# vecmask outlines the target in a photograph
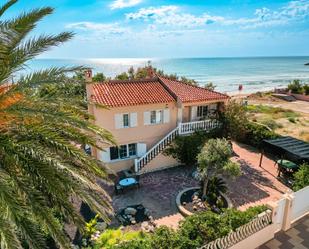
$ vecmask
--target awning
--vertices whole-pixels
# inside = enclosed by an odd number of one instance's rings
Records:
[[[284,136],[286,137],[275,138],[277,139],[265,140],[263,142],[263,147],[264,151],[273,154],[279,158],[284,158],[299,164],[306,162],[309,163],[309,143],[289,136]]]

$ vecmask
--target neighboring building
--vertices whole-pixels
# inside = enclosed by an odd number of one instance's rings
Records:
[[[87,95],[90,101],[89,108],[89,112],[95,116],[95,124],[110,131],[117,141],[118,147],[107,147],[107,145],[100,144],[106,151],[92,151],[93,155],[108,165],[112,170],[117,171],[131,168],[135,165],[135,171],[152,171],[156,169],[168,167],[177,165],[177,161],[173,158],[162,155],[162,151],[178,134],[188,134],[193,132],[196,128],[208,129],[216,125],[216,121],[210,121],[206,119],[224,107],[224,103],[230,98],[223,94],[169,79],[159,76],[155,76],[148,79],[140,80],[132,80],[122,81],[114,80],[102,83],[87,84]],[[91,72],[88,72],[86,79],[88,83],[91,83]]]

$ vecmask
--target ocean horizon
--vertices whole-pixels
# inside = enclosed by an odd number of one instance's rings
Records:
[[[35,59],[30,62],[26,71],[37,70],[43,69],[54,66],[76,66],[81,65],[93,68],[94,73],[101,72],[109,77],[113,77],[120,73],[126,71],[132,66],[135,68],[146,66],[149,60],[153,66],[158,68],[169,74],[176,74],[180,76],[184,76],[195,80],[202,86],[207,83],[211,82],[216,86],[216,90],[225,93],[238,93],[238,86],[243,84],[243,89],[241,93],[250,93],[260,91],[265,91],[286,87],[293,79],[298,79],[309,84],[309,66],[303,65],[309,62],[309,56],[283,56],[279,57],[229,57],[207,58],[146,58],[102,58],[80,59],[66,59],[48,58]]]

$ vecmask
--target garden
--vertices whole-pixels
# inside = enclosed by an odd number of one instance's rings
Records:
[[[94,230],[90,236],[94,234],[88,246],[83,247],[87,248],[122,249],[168,249],[172,248],[179,249],[195,249],[216,239],[226,235],[252,220],[268,208],[265,206],[258,206],[256,207],[250,208],[243,212],[235,209],[225,209],[222,214],[218,214],[211,211],[205,211],[185,218],[180,224],[178,229],[176,230],[163,226],[158,228],[152,233],[146,233],[142,231],[131,231],[120,229],[107,229],[101,233]]]
[[[209,133],[198,131],[192,135],[178,137],[172,145],[165,150],[164,154],[172,156],[181,162],[183,170],[177,169],[190,174],[195,181],[187,181],[185,177],[177,180],[178,175],[172,175],[168,178],[165,173],[160,175],[160,171],[153,176],[145,175],[145,183],[150,185],[140,189],[137,195],[126,194],[126,197],[117,197],[114,201],[115,206],[121,198],[123,203],[128,203],[137,196],[141,196],[140,201],[146,204],[148,202],[154,207],[152,211],[156,217],[157,202],[160,202],[160,206],[165,207],[165,200],[175,199],[179,192],[179,210],[183,209],[187,211],[177,228],[155,225],[153,229],[145,231],[144,224],[140,227],[132,226],[104,229],[100,230],[96,229],[96,219],[92,220],[90,225],[91,231],[84,239],[84,248],[156,248],[160,249],[169,248],[197,248],[216,239],[226,235],[237,228],[245,224],[267,209],[267,206],[258,206],[242,211],[230,207],[229,200],[225,193],[229,190],[225,180],[234,180],[241,176],[242,172],[239,163],[230,159],[235,155],[231,143],[231,139],[247,143],[254,146],[260,146],[263,139],[279,136],[263,125],[249,121],[245,108],[232,101],[226,108],[226,112],[221,118],[223,126]],[[160,184],[165,186],[165,193],[160,195],[160,199],[156,199],[156,194],[158,190],[151,181],[160,178]],[[151,197],[153,201],[143,192],[147,187],[147,192],[155,193]],[[175,214],[175,209],[173,212],[161,214],[168,217]]]

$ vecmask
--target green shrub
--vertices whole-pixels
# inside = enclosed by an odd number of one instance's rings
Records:
[[[146,240],[147,235],[145,233],[138,231],[127,231],[125,232],[119,229],[108,229],[103,232],[95,242],[95,248],[99,248],[110,249],[115,248],[117,245],[125,242],[134,240],[139,241]]]
[[[222,237],[228,234],[232,231],[245,224],[267,209],[266,206],[251,207],[245,211],[241,211],[234,209],[226,209],[223,214],[218,214],[208,211],[203,212],[187,217],[181,222],[178,230],[174,230],[164,226],[157,228],[153,234],[145,234],[138,232],[123,232],[119,230],[108,230],[102,235],[93,248],[116,249],[194,249],[198,248],[205,244]],[[127,233],[130,235],[125,235]]]
[[[214,212],[208,211],[204,212],[187,217],[180,225],[179,232],[181,236],[185,237],[190,238],[190,242],[186,246],[193,249],[197,248],[216,239],[224,236],[233,231],[237,228],[249,222],[260,213],[266,210],[268,208],[265,206],[260,206],[251,208],[243,212],[235,209],[226,209],[223,215],[212,213]]]
[[[268,129],[264,126],[260,124],[251,122],[246,125],[245,139],[241,141],[247,144],[260,148],[264,139],[272,139],[278,137],[278,135],[274,132]]]
[[[306,84],[303,86],[305,94],[308,95],[309,95],[309,84]]]
[[[278,128],[282,128],[282,125],[277,123],[275,120],[271,119],[265,119],[260,122],[265,125],[271,129],[274,130]]]
[[[292,117],[290,117],[289,116],[288,121],[292,123],[296,123],[296,119]]]
[[[300,80],[294,80],[288,85],[288,89],[291,90],[292,93],[298,94],[302,94],[304,91],[303,85],[301,84]]]
[[[297,191],[307,186],[309,186],[309,166],[306,162],[305,164],[301,165],[300,169],[294,174],[294,178],[293,189],[295,191]]]
[[[193,165],[197,163],[197,156],[205,142],[207,140],[211,138],[219,137],[221,133],[221,129],[214,129],[214,130],[208,133],[207,132],[199,131],[189,136],[181,136],[177,137],[173,143],[164,151],[164,154],[167,155],[171,156],[176,159],[180,162],[185,165]]]

